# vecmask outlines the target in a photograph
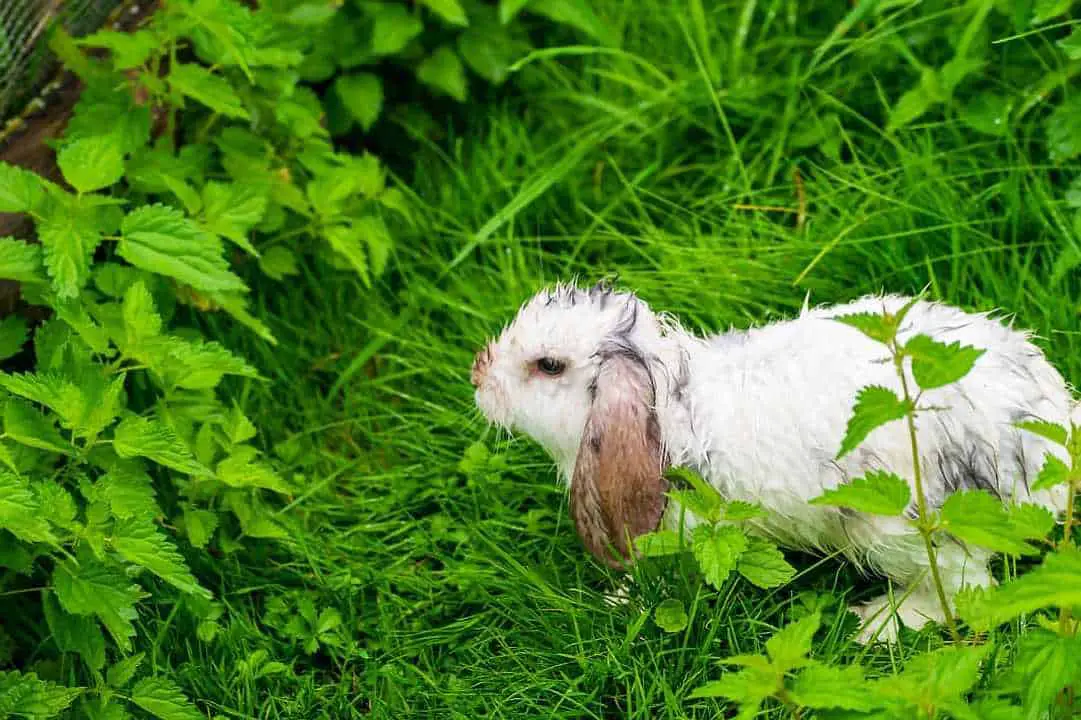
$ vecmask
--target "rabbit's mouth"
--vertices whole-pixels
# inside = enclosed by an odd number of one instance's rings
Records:
[[[507,399],[501,387],[494,381],[489,379],[477,388],[474,395],[475,404],[488,422],[509,432],[513,430]]]

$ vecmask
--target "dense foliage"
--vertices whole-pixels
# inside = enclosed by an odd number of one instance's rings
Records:
[[[218,391],[227,377],[264,381],[252,365],[180,318],[182,306],[225,313],[266,343],[277,343],[269,328],[251,314],[245,265],[278,282],[296,275],[300,255],[326,268],[355,272],[367,285],[383,273],[393,248],[393,225],[409,220],[406,195],[387,184],[386,171],[376,155],[336,150],[329,129],[369,131],[384,109],[381,75],[391,62],[411,68],[419,80],[464,102],[467,97],[466,65],[496,83],[528,42],[513,36],[485,5],[465,9],[455,0],[431,1],[422,12],[403,3],[270,3],[253,10],[236,1],[182,0],[170,2],[134,33],[103,30],[77,40],[56,28],[50,46],[86,86],[55,149],[63,187],[16,166],[0,165],[0,211],[32,217],[38,242],[0,238],[0,277],[19,282],[24,302],[49,310],[48,318],[31,329],[22,315],[10,315],[0,325],[0,354],[26,370],[3,373],[3,435],[0,441],[0,554],[5,592],[2,663],[47,667],[49,679],[30,669],[5,671],[0,680],[0,716],[46,718],[70,708],[80,716],[119,718],[134,706],[163,719],[200,717],[174,682],[149,669],[143,657],[153,639],[138,631],[140,609],[152,603],[191,617],[200,643],[215,639],[224,605],[192,572],[187,555],[234,553],[243,543],[286,539],[274,505],[304,490],[303,477],[280,473],[281,461],[292,457],[288,444],[269,455],[255,442],[259,431],[237,402]],[[278,597],[267,609],[310,653],[334,639],[340,616]],[[427,48],[419,39],[426,26],[459,28],[457,44]],[[557,19],[573,4],[537,3]],[[522,8],[503,6],[505,23]]]
[[[566,0],[298,1],[171,0],[136,33],[51,34],[51,47],[86,86],[72,120],[54,146],[64,184],[0,166],[0,210],[32,217],[38,242],[0,238],[0,278],[15,280],[35,311],[0,321],[2,429],[0,448],[0,715],[30,717],[523,717],[688,717],[1003,718],[1071,717],[1081,676],[1077,638],[1081,569],[1073,539],[1032,509],[1006,510],[981,493],[964,493],[915,522],[931,543],[944,531],[1004,553],[1001,586],[965,595],[951,627],[903,633],[897,650],[854,648],[846,598],[869,583],[844,569],[788,554],[743,531],[758,507],[726,502],[685,471],[677,497],[708,520],[685,544],[674,533],[650,536],[631,604],[608,607],[601,598],[617,580],[587,560],[564,517],[561,492],[535,447],[494,439],[475,423],[466,374],[471,353],[543,280],[614,272],[649,299],[704,327],[754,322],[803,303],[888,287],[984,308],[1007,306],[1045,333],[1050,354],[1075,380],[1081,371],[1075,272],[1081,261],[1081,33],[1072,2],[1049,0],[672,3]],[[921,386],[957,381],[980,349],[892,342],[896,318],[851,320],[918,369]],[[889,516],[914,501],[901,477],[877,472],[816,500]],[[918,422],[927,407],[877,388],[854,397],[847,451],[879,422]],[[1078,430],[1030,425],[1068,448],[1072,464],[1049,461],[1039,483],[1078,485]]]

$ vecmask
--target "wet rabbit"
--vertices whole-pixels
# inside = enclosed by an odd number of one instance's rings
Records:
[[[870,470],[883,469],[911,479],[913,462],[906,423],[893,422],[874,430],[855,451],[836,459],[857,392],[867,384],[901,390],[885,347],[832,317],[857,312],[897,311],[909,298],[888,295],[862,298],[849,304],[804,310],[796,319],[704,337],[686,332],[675,319],[654,312],[637,295],[600,284],[589,289],[561,284],[531,297],[500,336],[477,354],[472,370],[476,403],[490,423],[528,435],[548,451],[569,486],[572,518],[587,549],[610,567],[626,567],[635,556],[627,540],[678,520],[677,508],[669,507],[664,470],[673,464],[695,469],[727,499],[760,503],[769,514],[753,522],[753,530],[789,548],[842,553],[861,568],[885,574],[895,582],[895,599],[912,591],[896,611],[903,624],[915,628],[943,619],[921,537],[905,520],[807,504],[810,499]],[[1069,386],[1025,334],[986,314],[975,314],[921,299],[911,308],[900,328],[900,340],[922,333],[942,342],[956,341],[985,350],[970,373],[958,383],[925,392],[921,404],[943,409],[918,418],[920,460],[929,507],[935,509],[958,489],[982,488],[1007,501],[1038,503],[1060,514],[1066,506],[1065,490],[1029,492],[1048,451],[1065,460],[1064,450],[1014,423],[1035,418],[1068,425],[1073,405]],[[950,541],[943,544],[938,556],[943,582],[950,597],[965,584],[989,584],[988,553]],[[861,641],[890,619],[886,596],[851,609],[864,620]],[[880,637],[893,637],[895,624],[888,622]],[[696,519],[687,512],[686,523],[692,529]]]

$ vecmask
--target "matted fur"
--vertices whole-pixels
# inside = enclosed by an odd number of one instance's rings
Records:
[[[927,560],[919,537],[905,520],[807,504],[809,500],[868,470],[887,469],[909,479],[914,476],[907,427],[900,421],[876,428],[852,454],[836,459],[857,392],[869,384],[901,390],[886,348],[833,318],[844,313],[898,311],[910,298],[894,295],[870,296],[842,305],[804,309],[797,318],[703,337],[686,332],[675,320],[655,313],[633,293],[615,291],[601,284],[589,290],[561,284],[532,297],[485,352],[486,362],[476,374],[476,403],[490,423],[531,436],[549,452],[578,501],[605,502],[597,487],[627,478],[623,493],[608,491],[610,506],[591,509],[592,517],[619,515],[633,537],[656,527],[658,503],[637,501],[631,514],[613,508],[643,486],[662,493],[662,485],[644,482],[656,460],[693,468],[727,498],[760,503],[769,515],[754,522],[753,530],[790,548],[842,553],[864,570],[884,573],[903,587],[916,585],[900,618],[913,627],[941,616],[926,580]],[[945,343],[957,341],[986,350],[969,374],[958,383],[923,393],[920,405],[943,409],[919,415],[917,430],[926,495],[931,508],[938,508],[953,491],[972,488],[986,489],[1004,501],[1034,502],[1061,513],[1066,501],[1064,489],[1029,492],[1047,452],[1066,460],[1064,449],[1014,426],[1021,419],[1041,419],[1069,425],[1073,404],[1070,388],[1028,336],[986,313],[969,313],[944,304],[921,300],[912,307],[899,330],[901,342],[920,332]],[[606,423],[631,416],[631,423],[656,422],[659,450],[646,447],[648,434],[628,429],[615,462],[643,461],[639,474],[612,464],[603,481],[604,465],[592,461],[591,412],[596,396],[624,397],[635,393],[651,410],[643,416],[607,413]],[[990,583],[986,553],[947,542],[940,555],[945,585],[951,595],[964,585]],[[578,521],[576,525],[594,555],[602,539],[625,551],[612,526]],[[563,374],[552,378],[530,370],[545,355],[567,363]],[[622,357],[623,373],[604,372],[615,351]],[[670,503],[663,522],[672,525],[682,508]],[[854,610],[865,616],[879,601]],[[692,530],[698,519],[688,514],[687,528]]]

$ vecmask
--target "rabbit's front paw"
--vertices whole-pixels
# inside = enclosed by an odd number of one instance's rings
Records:
[[[633,582],[633,578],[628,576],[612,591],[603,595],[604,605],[611,607],[616,607],[628,605],[630,601],[630,588]]]
[[[895,642],[899,633],[898,622],[911,629],[918,630],[922,628],[930,621],[941,623],[944,619],[938,599],[933,595],[916,591],[905,597],[904,590],[898,589],[892,598],[888,595],[883,595],[864,604],[850,606],[849,610],[860,618],[861,624],[855,640],[863,645],[878,642],[887,644]],[[893,603],[899,602],[899,607]]]

